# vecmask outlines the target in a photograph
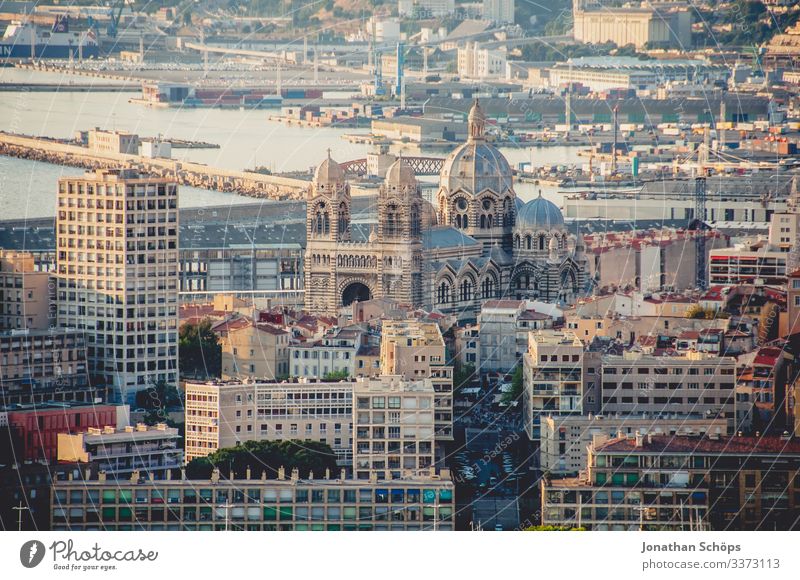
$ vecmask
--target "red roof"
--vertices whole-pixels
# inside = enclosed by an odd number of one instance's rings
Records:
[[[716,454],[737,453],[758,454],[763,453],[800,454],[800,438],[785,439],[780,437],[722,437],[715,439],[681,436],[653,436],[649,438],[645,437],[641,447],[637,447],[635,439],[626,437],[612,439],[596,447],[597,451],[623,452],[672,453],[709,453]]]

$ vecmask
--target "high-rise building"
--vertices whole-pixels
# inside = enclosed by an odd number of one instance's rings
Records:
[[[529,351],[523,355],[524,386],[523,403],[523,414],[524,428],[530,440],[539,438],[540,417],[575,414],[580,415],[583,409],[583,360],[584,350],[583,343],[571,332],[547,331],[529,333]]]
[[[501,24],[514,23],[515,0],[483,0],[483,19],[489,21]]]
[[[353,448],[354,457],[353,464],[354,477],[359,480],[376,479],[380,480],[406,478],[429,473],[435,462],[433,400],[434,392],[430,379],[406,380],[397,375],[382,375],[373,379],[361,378],[353,384],[355,404],[354,412],[355,434]]]
[[[437,440],[448,441],[453,439],[453,368],[446,359],[445,343],[438,325],[414,320],[391,321],[386,319],[382,325],[380,372],[386,375],[400,375],[409,380],[430,379],[435,392],[434,406]]]
[[[60,326],[76,328],[85,332],[90,376],[109,384],[117,401],[134,402],[136,392],[160,382],[175,384],[177,379],[178,357],[178,186],[171,180],[139,174],[135,169],[89,171],[79,177],[66,177],[59,180],[57,227],[57,282],[58,322]]]

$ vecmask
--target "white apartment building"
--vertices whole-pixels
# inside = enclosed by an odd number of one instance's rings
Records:
[[[540,417],[554,415],[581,414],[583,407],[583,363],[584,345],[572,332],[547,330],[529,333],[529,347],[523,358],[524,383],[523,406],[523,414],[524,428],[530,440],[536,440],[539,436]]]
[[[500,24],[514,23],[515,0],[483,0],[483,19]]]
[[[356,401],[354,413],[356,431],[353,445],[354,479],[397,479],[417,476],[429,472],[435,463],[434,418],[434,389],[430,379],[406,380],[397,375],[382,375],[375,378],[358,379],[354,384],[354,397]]]
[[[355,377],[358,373],[356,369],[356,356],[364,340],[364,332],[356,328],[345,328],[334,330],[328,333],[320,340],[289,345],[289,372],[292,377],[317,378],[321,379],[330,373],[347,373],[347,377]]]
[[[398,0],[398,12],[401,17],[436,18],[447,16],[455,12],[455,0]]]
[[[542,417],[540,428],[540,465],[542,470],[561,475],[576,474],[587,468],[588,448],[596,435],[606,435],[612,439],[620,434],[631,436],[637,433],[656,435],[726,435],[728,431],[727,420],[723,418],[665,413],[654,415],[643,414],[637,415],[575,415]]]
[[[58,461],[86,463],[94,462],[99,470],[104,471],[108,477],[125,477],[136,471],[146,474],[152,474],[155,479],[164,479],[168,471],[181,468],[183,464],[183,452],[179,444],[181,438],[176,428],[172,428],[163,423],[151,427],[141,423],[134,426],[127,426],[119,430],[113,427],[89,428],[87,432],[74,433],[58,433]]]
[[[64,177],[59,180],[56,218],[58,325],[85,331],[90,375],[104,377],[117,401],[134,403],[136,392],[162,381],[173,385],[177,382],[178,355],[178,185],[171,180],[140,175],[137,171],[125,169],[88,172],[79,177]]]
[[[298,382],[269,383],[265,382],[186,382],[185,423],[186,427],[185,446],[186,461],[206,456],[222,448],[235,447],[243,441],[275,441],[288,439],[317,441],[328,444],[337,455],[337,461],[343,465],[350,464],[353,444],[351,436],[353,383],[349,382],[326,383],[302,380]]]
[[[458,49],[458,72],[461,77],[476,79],[480,79],[499,78],[505,76],[506,62],[506,54],[502,51],[481,48],[479,43],[467,43],[466,47]]]

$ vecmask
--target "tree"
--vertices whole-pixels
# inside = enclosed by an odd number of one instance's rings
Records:
[[[582,527],[559,526],[549,525],[543,525],[539,526],[529,526],[522,531],[586,531],[586,528]]]
[[[322,478],[328,469],[332,477],[338,472],[335,453],[327,444],[315,441],[284,440],[280,441],[247,441],[236,447],[220,449],[206,457],[194,459],[186,467],[187,477],[191,479],[202,479],[209,478],[214,468],[219,468],[222,476],[228,477],[232,470],[235,477],[242,478],[246,476],[247,467],[251,468],[251,477],[260,477],[262,470],[270,478],[276,478],[279,467],[285,467],[287,477],[293,468],[297,468],[301,477],[306,478],[313,471],[315,478]]]
[[[180,328],[179,343],[179,364],[181,375],[185,375],[208,377],[216,377],[220,375],[221,369],[221,348],[218,337],[211,328],[211,322],[206,319],[197,324],[186,323]]]
[[[512,376],[512,387],[511,391],[504,393],[502,398],[502,402],[511,404],[509,403],[516,401],[522,396],[524,380],[524,372],[522,364],[518,364],[516,367]]]
[[[469,385],[476,376],[476,370],[474,365],[469,363],[462,365],[454,371],[453,382],[454,391],[466,386]]]
[[[327,372],[329,373],[324,374],[323,379],[325,381],[332,382],[343,381],[349,379],[349,374],[347,370],[343,369],[342,370]]]
[[[163,381],[160,381],[149,387],[136,393],[136,403],[137,407],[150,411],[165,411],[172,408],[182,408],[182,398],[174,384],[170,385]]]

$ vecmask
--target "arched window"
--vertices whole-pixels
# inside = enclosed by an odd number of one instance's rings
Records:
[[[486,229],[487,226],[486,221],[486,217],[485,215],[481,215],[480,218],[480,228],[482,229]]]
[[[544,235],[540,235],[538,239],[538,249],[540,250],[544,250],[546,249],[546,245],[545,241],[546,239]]]
[[[410,227],[411,231],[410,233],[412,237],[419,237],[421,233],[421,227],[419,213],[419,209],[416,205],[412,207],[410,214]]]
[[[490,213],[487,218],[487,228],[491,229],[493,226],[493,217]]]
[[[347,232],[349,228],[349,218],[347,206],[344,202],[339,205],[338,228],[338,233],[340,237],[344,237]]]
[[[473,287],[472,282],[468,279],[466,279],[461,282],[460,289],[460,301],[468,301],[472,299]]]
[[[437,292],[437,302],[441,304],[445,304],[450,302],[450,286],[446,281],[442,281],[439,286]]]
[[[532,239],[530,235],[529,235],[525,237],[526,244],[526,248],[529,250],[532,249]]]
[[[482,298],[487,299],[492,298],[494,294],[494,280],[490,277],[488,277],[483,280],[482,285]]]

